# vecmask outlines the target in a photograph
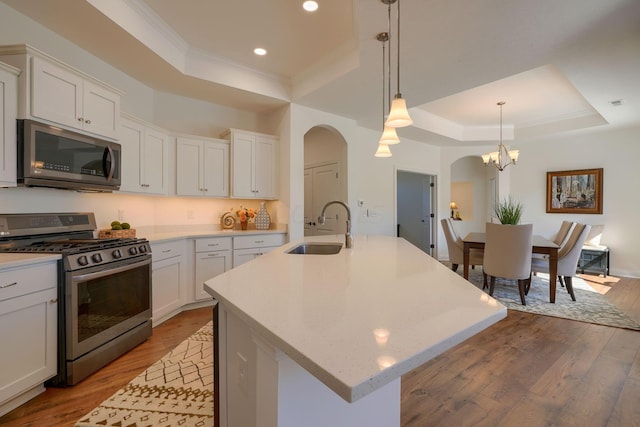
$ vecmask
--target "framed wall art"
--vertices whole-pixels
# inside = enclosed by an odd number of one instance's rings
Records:
[[[552,213],[602,214],[603,206],[603,168],[597,169],[587,169],[579,170],[547,172],[547,190],[546,213]]]

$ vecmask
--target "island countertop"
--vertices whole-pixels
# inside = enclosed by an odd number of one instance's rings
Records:
[[[506,316],[506,307],[431,257],[403,239],[394,237],[357,235],[352,249],[344,248],[336,255],[296,255],[285,253],[302,241],[293,242],[207,281],[204,288],[226,308],[239,317],[256,332],[282,351],[348,402],[353,402],[392,381]],[[303,241],[344,242],[344,235],[307,237]]]

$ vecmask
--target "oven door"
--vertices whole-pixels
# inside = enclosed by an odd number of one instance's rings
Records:
[[[65,318],[66,328],[66,360],[74,360],[139,325],[151,319],[151,255],[112,264],[74,272],[67,272],[65,296],[66,302]]]

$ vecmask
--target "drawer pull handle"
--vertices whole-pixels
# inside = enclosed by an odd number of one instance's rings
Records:
[[[162,253],[168,253],[172,251],[171,249],[166,249],[168,250],[163,250]]]
[[[263,240],[258,240],[254,241],[254,243],[262,243],[265,241]]]
[[[208,246],[216,246],[220,245],[217,243],[213,243],[215,244],[208,244]]]
[[[55,299],[51,299],[50,302],[52,304],[54,304],[58,302],[58,300],[56,297]]]
[[[17,282],[13,282],[13,283],[6,284],[4,285],[0,285],[0,289],[9,288],[9,287],[17,285]]]

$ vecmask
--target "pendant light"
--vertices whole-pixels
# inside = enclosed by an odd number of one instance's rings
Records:
[[[400,92],[400,0],[380,0],[385,4],[391,5],[397,1],[397,37],[396,35],[397,43],[397,90],[394,98],[391,104],[389,115],[386,121],[386,125],[394,128],[410,126],[414,123],[410,116],[406,106],[406,102]]]
[[[391,157],[392,155],[389,146],[391,144],[396,144],[400,142],[395,131],[395,128],[391,128],[385,125],[385,119],[384,115],[386,107],[385,102],[385,80],[386,76],[385,69],[385,60],[386,56],[385,51],[386,43],[389,38],[389,33],[382,32],[377,35],[377,40],[382,42],[383,51],[382,70],[383,70],[382,77],[382,117],[383,133],[378,143],[378,147],[374,157]]]
[[[501,101],[496,104],[500,107],[500,132],[498,150],[481,156],[485,165],[492,163],[499,171],[503,171],[508,165],[513,164],[515,165],[519,156],[519,150],[507,150],[502,141],[502,130],[503,126],[502,121],[502,109],[505,102]]]

